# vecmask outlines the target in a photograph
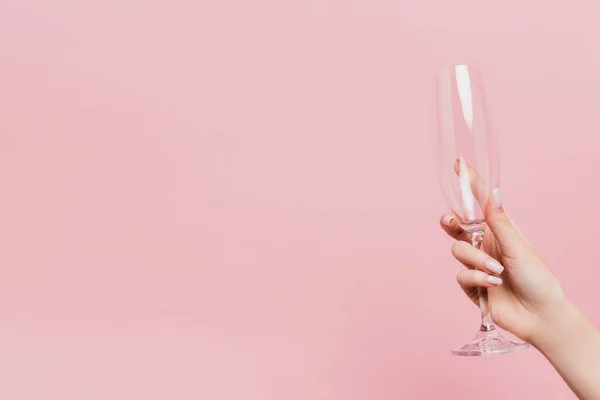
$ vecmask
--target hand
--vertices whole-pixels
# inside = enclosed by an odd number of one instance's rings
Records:
[[[442,216],[441,226],[449,235],[457,240],[452,249],[453,256],[468,268],[457,274],[457,281],[470,299],[478,305],[478,287],[487,287],[491,317],[497,325],[522,339],[535,345],[536,335],[562,317],[561,312],[569,306],[561,285],[548,268],[545,262],[510,219],[503,208],[499,190],[495,190],[485,206],[485,218],[487,223],[481,251],[472,246],[469,234],[458,225],[456,218],[450,215]]]

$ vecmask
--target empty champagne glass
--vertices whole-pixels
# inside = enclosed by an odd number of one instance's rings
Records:
[[[496,138],[487,119],[482,82],[479,73],[470,65],[455,65],[439,71],[437,82],[437,127],[435,141],[436,146],[435,161],[442,191],[447,202],[461,227],[468,232],[473,246],[480,248],[483,241],[485,223],[483,210],[491,191],[499,187],[499,158]],[[472,341],[452,351],[454,355],[469,356],[477,356],[506,353],[527,347],[527,343],[518,343],[505,338],[495,326],[489,313],[488,288],[479,288],[479,299],[481,314],[480,330]]]

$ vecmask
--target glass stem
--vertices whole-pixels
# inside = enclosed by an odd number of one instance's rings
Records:
[[[481,323],[480,332],[487,332],[495,330],[495,327],[491,317],[490,312],[488,298],[488,292],[487,288],[478,287],[479,300],[479,304],[481,313]],[[479,230],[476,230],[469,232],[470,239],[472,244],[475,248],[480,249],[483,241],[484,231],[483,229]]]

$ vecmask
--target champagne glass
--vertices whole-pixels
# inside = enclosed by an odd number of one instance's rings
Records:
[[[485,227],[485,223],[483,210],[491,192],[499,186],[499,158],[496,138],[487,118],[481,75],[470,65],[455,65],[439,71],[437,83],[437,134],[434,141],[436,145],[435,159],[440,185],[446,201],[460,225],[469,235],[473,246],[481,248]],[[481,314],[480,330],[472,341],[452,351],[454,355],[469,356],[478,356],[507,353],[528,347],[527,343],[518,343],[505,338],[492,321],[489,310],[488,289],[479,287],[479,299]]]

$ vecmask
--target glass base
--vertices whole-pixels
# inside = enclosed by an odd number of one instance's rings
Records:
[[[452,350],[452,354],[459,356],[482,356],[511,353],[515,351],[527,349],[530,345],[527,343],[521,343],[510,340],[506,338],[496,329],[492,328],[492,330],[487,331],[483,330],[478,333],[474,339],[474,340],[461,347]]]

